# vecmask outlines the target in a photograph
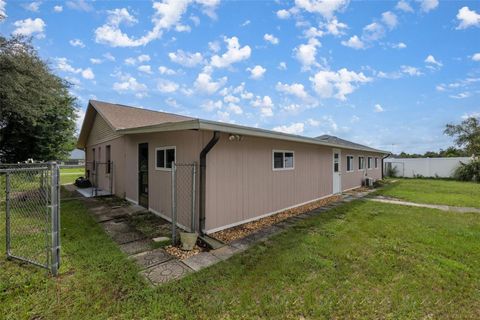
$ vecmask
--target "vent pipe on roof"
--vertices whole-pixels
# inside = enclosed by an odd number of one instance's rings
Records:
[[[220,134],[218,131],[214,131],[212,139],[208,143],[203,149],[200,154],[200,187],[199,210],[199,216],[200,222],[199,224],[200,228],[199,232],[203,235],[203,231],[205,228],[205,211],[206,189],[206,158],[208,153],[216,144],[220,138]]]

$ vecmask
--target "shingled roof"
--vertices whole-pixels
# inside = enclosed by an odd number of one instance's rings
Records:
[[[337,145],[341,146],[345,148],[362,149],[368,151],[370,151],[377,152],[378,150],[369,147],[364,145],[353,142],[346,140],[340,138],[335,136],[325,134],[320,136],[316,137],[316,139],[327,142],[328,143]]]

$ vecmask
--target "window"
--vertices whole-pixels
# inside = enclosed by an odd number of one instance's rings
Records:
[[[156,157],[155,161],[157,170],[170,170],[172,167],[172,163],[176,161],[176,148],[174,147],[162,147],[160,148],[156,148]]]
[[[95,148],[93,148],[92,151],[92,171],[95,171],[96,165],[96,157]]]
[[[109,145],[107,145],[105,150],[106,168],[106,174],[110,174],[111,172],[111,146]]]
[[[375,169],[379,168],[378,167],[378,159],[379,158],[375,157]]]
[[[354,170],[354,157],[352,156],[347,156],[347,172],[353,172]]]
[[[334,172],[339,172],[340,167],[339,169],[340,162],[339,157],[339,153],[334,153]]]
[[[294,152],[292,151],[273,151],[273,170],[285,170],[294,169]]]
[[[368,169],[372,169],[372,162],[373,158],[372,157],[368,157],[367,160],[367,167]]]
[[[363,156],[359,156],[361,157],[358,157],[358,169],[361,170],[365,169],[365,158]]]

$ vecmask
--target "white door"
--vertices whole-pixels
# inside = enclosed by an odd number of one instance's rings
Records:
[[[338,149],[333,149],[333,194],[336,194],[341,192],[341,151]]]

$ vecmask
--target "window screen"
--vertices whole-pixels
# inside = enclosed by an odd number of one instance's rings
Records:
[[[281,170],[282,169],[293,169],[294,167],[294,152],[292,151],[274,151],[273,154],[273,169]]]
[[[164,148],[157,148],[156,151],[156,169],[171,169],[172,167],[172,163],[176,161],[175,156],[175,148],[173,147],[166,147]]]
[[[279,169],[283,168],[283,152],[274,152],[274,169]]]
[[[347,171],[353,171],[353,156],[347,156]]]

